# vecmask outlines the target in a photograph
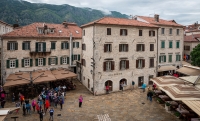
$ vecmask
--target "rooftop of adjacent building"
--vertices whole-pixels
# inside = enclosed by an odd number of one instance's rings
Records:
[[[85,27],[90,26],[95,24],[110,25],[119,25],[130,26],[145,27],[149,27],[158,28],[158,26],[151,24],[139,21],[132,19],[119,18],[109,17],[103,17],[103,18],[90,22],[81,26],[82,28]]]
[[[156,25],[160,25],[171,26],[180,27],[184,27],[184,26],[177,23],[176,22],[175,20],[168,20],[160,19],[158,14],[155,14],[154,17],[142,16],[137,16],[137,15],[133,18],[137,20],[137,18],[143,19],[144,21],[145,22],[150,23]]]
[[[3,35],[2,37],[5,38],[13,38],[19,37],[32,38],[36,37],[53,38],[69,38],[71,33],[73,37],[77,38],[81,38],[82,36],[82,32],[81,28],[74,23],[63,22],[62,24],[46,23],[33,23],[29,25],[21,27],[18,27],[13,31]]]
[[[197,23],[199,22],[195,22],[194,24],[189,25],[185,27],[184,28],[184,29],[186,33],[195,32],[200,32],[200,24]]]
[[[184,36],[184,41],[187,42],[200,42],[200,34],[194,34],[190,35]]]
[[[13,27],[13,26],[1,20],[0,19],[0,23],[5,25],[8,26]]]

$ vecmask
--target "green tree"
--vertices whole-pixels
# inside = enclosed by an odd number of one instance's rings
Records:
[[[199,66],[200,68],[200,44],[198,44],[193,50],[190,55],[191,55],[191,59],[192,63],[191,64],[195,66]]]

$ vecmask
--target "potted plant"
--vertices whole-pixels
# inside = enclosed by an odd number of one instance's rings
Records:
[[[157,97],[157,99],[156,99],[158,103],[162,103],[162,100],[161,99]]]
[[[170,108],[171,104],[167,102],[165,104],[165,109],[168,111],[170,111]]]
[[[175,113],[174,111],[174,115],[178,118],[180,118],[181,114],[177,111]]]

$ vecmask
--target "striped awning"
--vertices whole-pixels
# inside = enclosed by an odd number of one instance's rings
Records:
[[[200,116],[200,101],[198,100],[183,100],[182,102],[184,103],[191,109]]]

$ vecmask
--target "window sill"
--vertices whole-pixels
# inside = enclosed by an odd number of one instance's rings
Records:
[[[108,52],[103,52],[106,53],[111,53],[113,51],[106,51]]]
[[[17,67],[15,67],[10,67],[10,69],[13,69]]]
[[[151,68],[156,68],[154,67],[148,67]]]
[[[53,66],[57,64],[51,64]]]
[[[144,69],[144,67],[142,68],[136,68],[139,69]]]
[[[136,51],[139,52],[146,52],[144,51]]]
[[[105,70],[107,71],[103,71],[106,72],[112,72],[114,70]]]
[[[29,68],[31,66],[24,66],[25,68]]]

